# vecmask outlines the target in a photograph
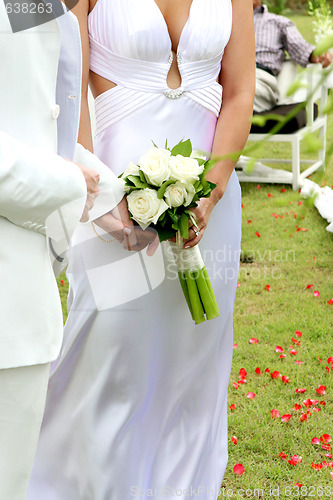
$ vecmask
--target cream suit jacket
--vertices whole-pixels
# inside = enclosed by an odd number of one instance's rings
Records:
[[[13,33],[5,9],[4,2],[0,1],[0,280],[0,369],[44,363],[54,360],[59,352],[62,339],[62,316],[60,300],[49,254],[49,239],[59,254],[66,249],[68,240],[81,216],[86,196],[86,185],[80,169],[74,164],[58,156],[57,151],[69,158],[74,154],[79,118],[81,74],[81,51],[78,26],[73,14],[69,12],[60,18],[17,33]],[[100,194],[90,218],[98,217],[113,208],[122,198],[123,192],[111,171],[90,153],[79,146],[76,150],[76,161],[96,169],[101,175]],[[61,34],[70,45],[69,62],[63,54],[61,66]],[[61,117],[63,125],[71,123],[66,134],[56,124]],[[69,68],[73,68],[73,74],[68,74]],[[64,75],[59,74],[61,69],[66,71]],[[62,33],[59,25],[63,21]]]

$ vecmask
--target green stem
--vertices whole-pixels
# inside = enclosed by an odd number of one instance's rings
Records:
[[[210,289],[209,288],[204,274],[202,269],[195,272],[197,286],[199,293],[200,298],[203,304],[206,315],[208,320],[213,319],[219,316],[219,311],[217,307],[216,302],[211,295]]]
[[[194,320],[193,312],[192,310],[189,293],[186,278],[185,280],[185,276],[183,272],[178,272],[178,274],[180,282],[183,292],[185,298],[190,312],[193,320]]]
[[[210,292],[212,299],[213,300],[217,311],[219,311],[219,307],[218,306],[213,288],[207,271],[206,266],[204,266],[201,270],[206,281],[206,283]]]
[[[191,306],[192,311],[194,320],[196,324],[202,323],[205,319],[203,308],[200,299],[195,279],[190,271],[185,271],[185,275]]]

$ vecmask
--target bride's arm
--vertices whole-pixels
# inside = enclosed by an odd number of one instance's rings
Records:
[[[220,82],[223,88],[223,102],[218,120],[213,145],[212,156],[222,156],[241,151],[244,147],[248,137],[253,109],[253,103],[255,88],[255,48],[253,18],[253,5],[252,0],[232,0],[233,18],[232,32],[223,57],[220,78]],[[223,195],[237,159],[233,158],[219,161],[206,177],[217,185],[210,197],[201,199],[193,211],[196,215],[200,232],[199,236],[195,235],[194,231],[190,229],[190,241],[185,245],[193,246],[199,242],[203,234],[213,208]]]

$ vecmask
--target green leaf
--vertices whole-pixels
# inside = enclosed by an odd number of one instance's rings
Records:
[[[200,176],[201,179],[204,179],[208,172],[215,166],[216,162],[215,160],[211,159],[209,160],[207,160],[203,171],[201,175]]]
[[[324,38],[324,39],[319,42],[316,48],[313,52],[314,55],[320,55],[326,52],[330,49],[333,48],[333,33],[328,35]]]
[[[185,157],[190,157],[190,156],[192,152],[192,147],[190,139],[189,139],[185,141],[180,141],[171,151],[171,156],[181,155]]]
[[[179,227],[181,235],[184,239],[188,239],[189,233],[189,225],[188,223],[189,219],[188,215],[184,212],[183,212],[180,217]]]
[[[144,183],[147,183],[147,181],[144,173],[140,168],[139,173],[140,180]]]
[[[176,214],[170,210],[167,210],[168,213],[170,217],[173,222],[173,223],[178,224],[178,218],[179,218],[177,214]]]
[[[167,187],[171,184],[175,182],[176,181],[170,180],[166,181],[165,181],[158,190],[157,193],[157,195],[158,199],[162,199],[165,193]]]
[[[175,236],[177,229],[171,230],[173,229],[166,229],[158,227],[157,230],[158,235],[161,242],[169,239]]]
[[[129,175],[127,178],[127,180],[131,181],[135,187],[140,189],[149,188],[149,186],[146,182],[142,182],[139,176]]]

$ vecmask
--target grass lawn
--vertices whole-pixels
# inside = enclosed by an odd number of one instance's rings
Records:
[[[315,208],[302,200],[298,192],[293,192],[290,186],[242,184],[243,200],[243,230],[242,249],[245,262],[241,264],[234,319],[234,358],[227,406],[236,405],[234,410],[229,409],[229,462],[223,483],[220,498],[230,497],[247,498],[333,498],[333,468],[323,466],[320,470],[315,470],[310,464],[332,463],[330,443],[311,444],[312,438],[333,434],[333,369],[327,369],[327,359],[333,355],[333,306],[327,303],[333,296],[333,235],[325,230],[327,223],[320,216]],[[320,184],[333,186],[333,158],[330,158],[325,172],[315,174],[311,178]],[[312,42],[311,18],[295,14],[292,18],[307,39]],[[329,116],[328,147],[333,138],[333,116]],[[246,470],[241,476],[235,475],[233,468],[236,464],[242,464]],[[68,286],[58,281],[64,303]],[[273,418],[270,412],[274,409],[279,411],[279,418]],[[281,422],[282,415],[291,415],[290,421]],[[297,494],[296,483],[303,484],[303,489]],[[302,458],[294,459],[295,465],[287,461],[294,455]],[[252,400],[246,396],[249,392],[256,394]],[[271,376],[274,371],[279,372],[278,379]],[[305,393],[295,393],[296,389],[306,389]],[[287,456],[284,460],[279,456],[282,451]],[[255,368],[260,368],[261,374],[255,374]],[[233,443],[232,436],[237,437],[237,444]],[[275,352],[277,345],[284,351]],[[282,382],[282,376],[290,377]]]

